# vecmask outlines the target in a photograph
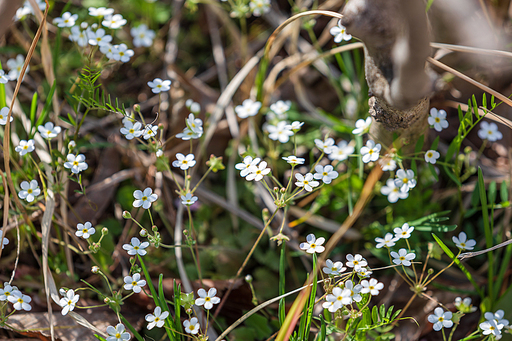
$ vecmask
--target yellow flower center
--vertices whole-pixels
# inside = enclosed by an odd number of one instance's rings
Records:
[[[207,296],[206,298],[205,296],[205,302],[207,302],[211,301],[211,298]]]
[[[129,133],[133,134],[135,131],[133,128],[129,130]]]
[[[68,300],[67,304],[70,305],[72,305],[72,300]]]
[[[22,298],[18,298],[17,302],[19,303],[23,303],[23,299]]]
[[[133,246],[134,250],[139,250],[139,246],[134,246],[134,248]]]
[[[118,331],[115,335],[116,339],[122,338],[121,337],[121,335]]]
[[[29,188],[27,191],[27,193],[31,194],[33,191],[33,190]]]
[[[312,248],[316,248],[316,244],[312,243],[314,244],[310,244],[311,249]]]
[[[182,163],[183,164],[188,164],[188,161],[187,160],[183,160]]]
[[[369,152],[370,155],[374,153],[373,149],[370,149]]]
[[[160,320],[160,318],[159,317],[155,317],[154,322],[159,322]]]
[[[132,286],[137,286],[137,282],[136,281],[132,281]]]
[[[26,145],[22,147],[24,148],[22,149],[26,149],[24,150],[28,149],[28,145]]]
[[[77,161],[73,161],[73,166],[78,166],[79,164],[79,162]]]
[[[147,196],[143,196],[142,199],[143,201],[147,201],[148,199],[148,197]]]
[[[405,257],[404,256],[400,256],[399,258],[401,261],[405,260]]]
[[[429,152],[428,154],[427,152],[427,157],[430,158],[433,156],[433,153]]]
[[[402,180],[404,184],[408,183],[408,179],[407,178],[403,178]]]
[[[306,185],[310,183],[306,180],[304,180],[304,185]]]
[[[439,123],[441,121],[440,118],[436,117],[435,120],[436,123]]]

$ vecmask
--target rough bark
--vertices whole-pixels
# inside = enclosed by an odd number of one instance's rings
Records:
[[[403,137],[406,143],[411,143],[426,130],[430,96],[433,89],[433,82],[426,69],[426,59],[430,54],[430,50],[427,17],[425,11],[425,3],[421,0],[349,0],[343,11],[342,24],[347,28],[347,32],[362,40],[365,45],[365,72],[370,91],[370,111],[373,121],[370,133],[387,146],[391,145],[393,132]]]

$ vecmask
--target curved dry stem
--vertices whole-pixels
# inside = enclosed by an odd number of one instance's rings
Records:
[[[480,48],[466,46],[432,42],[430,45],[435,48],[442,49],[459,52],[471,53],[478,54],[495,56],[508,58],[512,58],[512,52],[505,51],[499,50],[484,49]]]

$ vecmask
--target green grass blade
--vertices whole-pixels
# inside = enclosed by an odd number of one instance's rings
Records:
[[[481,168],[479,166],[478,171],[478,183],[480,198],[482,209],[482,216],[483,220],[486,243],[486,247],[489,248],[493,246],[493,242],[492,231],[491,227],[489,223],[489,215],[487,203],[487,199],[485,185]],[[494,255],[492,251],[487,253],[489,263],[488,272],[488,280],[489,285],[488,287],[490,300],[494,302],[494,292],[492,282],[493,284],[494,272]]]
[[[35,119],[37,111],[37,101],[38,97],[37,92],[35,92],[32,99],[30,113],[31,129],[38,128],[36,127],[35,126]]]
[[[286,261],[285,256],[286,258],[285,247],[286,243],[284,240],[281,246],[280,260],[279,269],[279,294],[280,296],[284,294],[285,292],[285,269]],[[285,318],[285,300],[283,297],[279,302],[278,315],[279,320],[279,324],[281,327],[283,323]]]
[[[313,284],[312,289],[310,294],[309,303],[306,319],[306,327],[304,335],[304,340],[307,340],[309,335],[311,326],[312,320],[313,311],[315,303],[317,288],[318,283],[317,282],[317,258],[315,253],[313,256],[313,270],[315,274],[313,280]]]
[[[119,316],[123,324],[130,330],[137,340],[141,341],[145,341],[142,337],[135,329],[126,319],[122,314],[119,314]]]
[[[158,291],[158,297],[160,302],[159,306],[161,307],[162,311],[162,312],[167,311],[170,315],[170,311],[167,302],[166,302],[164,293],[163,288],[163,274],[159,274]],[[173,321],[171,317],[169,315],[169,317],[165,319],[165,325],[169,328],[165,328],[167,334],[169,338],[169,340],[171,340],[175,339],[174,327],[172,322],[170,321]]]
[[[142,258],[140,255],[137,255],[138,258],[141,265],[141,267],[145,276],[147,283],[154,301],[157,306],[159,305],[159,301],[158,296],[152,282],[151,278],[149,274]]]

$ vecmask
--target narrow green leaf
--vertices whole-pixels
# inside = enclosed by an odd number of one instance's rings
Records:
[[[415,148],[415,153],[417,154],[421,152],[423,147],[425,135],[421,135],[416,143]]]
[[[506,181],[504,181],[501,183],[500,190],[500,197],[502,202],[504,202],[508,201],[508,186]]]
[[[488,193],[488,199],[490,206],[494,205],[496,199],[497,193],[497,188],[496,183],[497,182],[493,181],[489,184]]]
[[[76,122],[70,113],[67,113],[67,117],[68,117],[70,123],[74,126],[76,126]]]
[[[386,318],[390,319],[394,308],[394,306],[391,306],[388,310],[386,316]]]
[[[107,340],[102,337],[96,334],[94,334],[95,337],[101,341],[105,341]]]
[[[433,142],[430,149],[435,150],[437,150],[438,145],[440,137],[441,136],[437,136]]]
[[[31,104],[30,115],[31,127],[34,128],[38,128],[36,127],[35,126],[35,121],[37,110],[37,103],[38,95],[36,91],[33,96]]]
[[[126,319],[123,315],[119,313],[119,318],[120,316],[121,321],[132,333],[136,338],[137,340],[141,341],[145,341],[142,337],[132,325]]]
[[[402,309],[397,309],[399,310],[395,311],[391,317],[391,321],[395,320],[396,317],[401,313]]]
[[[480,200],[479,187],[477,186],[476,185],[471,196],[471,204],[474,208],[475,207],[479,206]]]
[[[279,295],[283,295],[285,292],[285,271],[286,259],[285,246],[286,242],[284,240],[281,246],[279,269]],[[285,319],[285,299],[283,298],[279,302],[278,313],[279,323],[281,327]]]
[[[373,324],[377,324],[379,323],[378,310],[376,305],[372,307],[372,316]]]
[[[36,127],[42,124],[48,114],[53,101],[53,95],[55,91],[56,85],[56,80],[55,80],[50,90],[46,99],[46,101],[42,111],[36,123],[35,124]]]
[[[436,182],[440,181],[439,180],[435,167],[430,163],[428,163],[428,166],[430,171],[434,178],[435,178]]]
[[[138,259],[146,279],[146,281],[147,283],[154,301],[157,306],[159,305],[158,298],[156,291],[153,285],[152,280],[141,256],[137,254]]]
[[[163,289],[163,274],[160,274],[159,277],[158,288],[158,292],[159,296],[158,296],[160,303],[159,305],[163,312],[167,311],[170,315],[170,310],[165,299],[165,297]],[[168,328],[165,328],[167,334],[169,338],[169,340],[173,340],[176,336],[174,331],[174,327],[172,323],[171,324],[172,319],[170,318],[166,318],[165,320],[165,324]]]
[[[484,91],[482,99],[482,106],[485,108],[487,108],[487,103],[486,94]]]
[[[384,304],[382,304],[379,308],[379,315],[381,320],[383,320],[386,316],[386,308]]]
[[[319,341],[324,341],[326,338],[326,323],[322,315],[320,315],[320,320],[321,324],[320,331],[317,335],[316,340]]]

